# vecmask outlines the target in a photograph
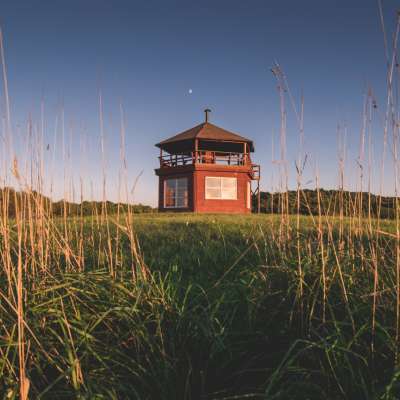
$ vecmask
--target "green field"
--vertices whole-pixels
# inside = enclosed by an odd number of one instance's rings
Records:
[[[371,221],[367,220],[292,216],[289,221],[273,215],[236,216],[232,215],[144,214],[133,215],[129,228],[123,216],[109,216],[104,220],[89,217],[54,221],[50,223],[36,221],[34,233],[31,224],[22,233],[12,232],[9,239],[2,238],[3,265],[11,263],[20,268],[22,288],[7,283],[7,279],[2,279],[0,307],[0,392],[5,400],[19,397],[20,357],[24,354],[24,373],[29,383],[30,398],[60,399],[392,399],[400,396],[398,348],[399,326],[398,243],[394,221]],[[22,295],[24,307],[22,320],[17,318],[16,297]],[[10,260],[4,259],[7,242],[11,243]],[[15,275],[8,282],[18,282]]]

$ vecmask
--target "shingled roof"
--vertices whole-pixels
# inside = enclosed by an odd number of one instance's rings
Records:
[[[199,139],[216,141],[237,142],[235,143],[245,142],[249,144],[250,150],[252,153],[254,150],[254,146],[252,141],[235,133],[226,130],[219,127],[208,122],[205,122],[192,128],[167,139],[156,144],[157,147],[162,148],[172,144],[189,140]]]

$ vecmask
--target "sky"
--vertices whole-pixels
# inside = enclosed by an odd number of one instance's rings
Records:
[[[260,163],[262,174],[261,189],[271,191],[279,186],[279,152],[280,104],[276,80],[270,70],[277,61],[287,77],[294,103],[298,111],[302,94],[304,99],[304,154],[308,154],[303,186],[312,188],[317,174],[321,186],[331,189],[338,186],[338,124],[346,144],[346,187],[357,187],[357,160],[363,117],[363,106],[368,88],[372,88],[380,114],[384,116],[386,97],[386,61],[377,0],[279,0],[204,0],[200,1],[136,0],[2,0],[0,4],[0,23],[3,31],[14,151],[22,161],[29,150],[28,125],[31,120],[33,132],[43,134],[44,157],[43,170],[54,186],[52,195],[57,198],[64,195],[67,187],[78,193],[83,186],[84,198],[97,198],[103,195],[102,180],[105,175],[107,197],[115,201],[118,196],[118,179],[120,167],[121,107],[123,111],[126,137],[127,186],[133,190],[134,201],[156,206],[158,185],[154,170],[157,166],[158,149],[153,144],[203,122],[203,108],[212,108],[211,123],[253,139],[255,145],[254,162]],[[286,93],[287,123],[287,160],[290,188],[295,186],[294,164],[299,152],[299,129],[288,93]],[[382,122],[371,123],[372,160],[380,166],[383,138]],[[395,25],[397,1],[383,0],[384,17],[389,37]],[[388,161],[384,176],[384,191],[391,194],[393,186],[393,172]],[[373,190],[378,191],[379,170],[376,166],[373,173]],[[3,119],[6,112],[3,83],[0,103]]]

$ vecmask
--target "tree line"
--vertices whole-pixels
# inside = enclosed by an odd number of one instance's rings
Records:
[[[334,190],[316,190],[304,189],[299,192],[295,191],[281,192],[260,192],[260,209],[262,213],[278,214],[282,213],[308,215],[316,215],[320,214],[327,215],[359,216],[388,219],[394,219],[396,215],[396,197],[380,196],[366,192],[357,192]],[[124,213],[130,211],[134,213],[150,213],[157,212],[157,209],[147,205],[139,204],[129,205],[125,203],[117,203],[109,201],[84,201],[80,203],[65,201],[66,200],[53,201],[48,197],[34,191],[16,191],[12,188],[0,188],[0,214],[15,217],[17,211],[24,209],[25,214],[29,213],[35,214],[39,212],[44,212],[48,215],[57,216],[89,216],[103,213],[106,209],[108,214]],[[253,196],[253,211],[257,211],[257,197]]]
[[[130,211],[134,213],[150,213],[156,211],[151,206],[140,204],[129,205],[125,203],[117,203],[109,201],[84,201],[80,203],[65,201],[66,200],[53,201],[48,197],[41,194],[35,191],[17,191],[12,188],[6,187],[0,189],[0,214],[7,214],[8,217],[13,218],[24,209],[23,214],[29,217],[28,213],[34,215],[41,211],[49,215],[56,216],[89,216],[102,213],[106,209],[108,214],[124,213]]]
[[[304,189],[299,192],[295,191],[282,192],[278,193],[260,192],[260,211],[263,213],[287,213],[291,214],[314,215],[322,214],[327,215],[360,216],[376,218],[393,219],[396,215],[396,197],[381,196],[366,192],[356,192],[336,190],[328,190],[320,189],[319,191],[315,190]],[[257,210],[257,198],[253,196],[253,209]]]

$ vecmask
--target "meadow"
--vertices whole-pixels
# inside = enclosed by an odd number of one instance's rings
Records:
[[[33,207],[31,218],[24,220],[3,219],[1,244],[3,264],[0,309],[0,392],[4,399],[20,398],[21,378],[30,398],[59,399],[391,399],[400,396],[398,359],[399,311],[399,248],[395,221],[322,216],[146,214],[97,214],[91,217],[52,218],[37,212],[41,208]],[[20,209],[30,213],[26,203]]]
[[[99,92],[99,163],[87,173],[84,161],[88,159],[85,136],[68,130],[63,106],[56,113],[52,141],[42,101],[39,122],[29,119],[25,129],[13,127],[1,30],[0,43],[4,105],[0,166],[0,399],[79,399],[208,400],[263,399],[267,400],[340,399],[400,399],[400,247],[399,68],[397,53],[400,17],[397,12],[394,32],[385,27],[381,2],[378,1],[385,51],[387,93],[379,108],[371,87],[365,88],[358,154],[349,153],[347,125],[337,128],[337,190],[322,191],[318,163],[304,148],[304,96],[297,101],[278,62],[270,69],[276,80],[280,103],[279,154],[276,159],[272,145],[271,184],[262,182],[271,193],[263,195],[263,210],[272,214],[233,215],[153,214],[150,206],[134,205],[135,189],[139,179],[128,166],[127,154],[135,158],[135,150],[126,151],[124,107],[120,104],[119,144],[115,131],[108,133],[119,149],[119,161],[114,163],[116,176],[109,176],[102,96]],[[287,112],[292,111],[297,132],[298,152],[295,163],[287,157]]]

